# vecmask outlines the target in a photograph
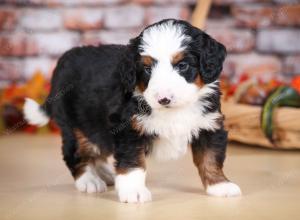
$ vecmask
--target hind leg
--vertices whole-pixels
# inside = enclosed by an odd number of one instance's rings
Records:
[[[102,157],[96,160],[96,169],[99,176],[105,181],[108,186],[110,186],[114,185],[115,177],[115,173],[114,160],[113,155],[109,155],[109,156],[104,158]]]
[[[106,183],[101,179],[96,170],[95,162],[96,158],[100,156],[100,152],[99,148],[95,145],[89,142],[87,138],[79,131],[73,131],[69,128],[62,129],[63,145],[62,149],[63,153],[64,160],[71,173],[74,178],[76,187],[79,191],[84,192],[90,193],[103,192],[107,190]]]
[[[94,166],[92,165],[88,165],[86,166],[85,166],[81,175],[75,179],[75,185],[77,189],[81,192],[93,193],[104,192],[107,190],[107,186],[105,182],[100,178]]]

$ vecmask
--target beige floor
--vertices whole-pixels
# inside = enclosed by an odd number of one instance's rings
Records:
[[[60,138],[56,136],[7,135],[0,137],[0,220],[27,219],[47,219],[51,220],[60,219],[95,219],[99,220],[122,219],[130,220],[139,219],[178,219],[182,220],[197,219],[249,219],[253,220],[262,219],[300,219],[300,152],[292,151],[288,152],[268,150],[235,145],[230,145],[225,170],[228,176],[234,181],[240,185],[244,194],[242,198],[217,198],[209,197],[204,194],[200,180],[193,165],[189,154],[180,160],[165,163],[149,161],[148,186],[152,190],[154,202],[139,205],[131,204],[123,204],[118,202],[113,187],[106,193],[98,195],[87,195],[77,192],[74,187],[70,176],[61,159],[60,146]]]

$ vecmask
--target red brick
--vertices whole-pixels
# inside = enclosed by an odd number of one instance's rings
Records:
[[[253,28],[263,27],[270,26],[274,20],[275,12],[274,8],[271,6],[251,5],[242,5],[238,6],[234,6],[232,9],[232,13],[234,17],[236,20],[236,24],[237,26]]]
[[[73,5],[90,5],[88,6],[95,5],[110,5],[123,3],[127,1],[128,0],[59,0],[62,2],[66,4]]]
[[[81,8],[79,9],[73,9],[67,10],[64,14],[64,24],[66,28],[76,30],[85,30],[98,29],[102,27],[103,21],[103,14],[101,10],[97,9],[87,9]]]
[[[151,7],[147,10],[146,15],[146,24],[150,24],[154,23],[163,19],[169,18],[182,19],[187,20],[189,17],[190,16],[187,8],[177,5],[173,6],[155,7]]]
[[[15,28],[17,21],[17,12],[15,10],[7,9],[0,9],[0,30],[2,29],[7,30],[11,30]]]
[[[149,5],[154,3],[154,0],[131,0],[131,2],[138,4],[145,5]]]
[[[88,6],[107,5],[116,4],[125,2],[127,0],[5,0],[8,2],[23,5],[30,6],[30,5],[55,6]]]
[[[237,4],[250,3],[261,2],[259,3],[264,2],[270,2],[273,0],[213,0],[213,3],[219,5]]]
[[[280,60],[275,56],[264,55],[260,55],[253,53],[249,54],[235,55],[228,55],[225,61],[224,66],[223,72],[227,75],[234,76],[235,81],[244,73],[246,73],[254,76],[258,76],[266,80],[268,80],[277,75],[282,73],[282,65]]]
[[[144,13],[145,15],[144,9],[140,6],[129,4],[131,5],[128,5],[116,7],[107,8],[105,11],[104,23],[105,27],[110,28],[131,28],[138,27],[143,25],[144,17]]]
[[[262,52],[267,52],[272,53],[272,52],[284,54],[289,53],[300,53],[300,41],[299,43],[300,35],[300,30],[296,29],[271,29],[269,30],[262,30],[258,32],[257,37],[257,49]]]
[[[75,33],[67,32],[56,32],[52,33],[41,33],[35,34],[31,37],[36,41],[39,53],[40,54],[46,54],[54,56],[58,56],[75,46],[79,46],[80,38],[79,34]]]
[[[39,2],[43,1],[41,0],[4,0],[5,3],[14,4],[18,5],[27,6],[39,4]]]
[[[182,5],[195,4],[196,2],[196,0],[131,0],[131,2],[144,5],[175,5],[173,4],[180,5],[180,4]]]
[[[299,3],[299,0],[273,0],[273,2],[281,4],[295,4]]]
[[[191,4],[195,4],[197,0],[152,0],[155,2],[153,3],[160,4],[164,4],[166,5],[169,4],[167,5],[174,4],[172,5],[177,4],[186,4],[184,5]]]
[[[23,59],[11,58],[0,58],[0,81],[9,81],[7,82],[16,81],[21,81],[25,79],[29,79],[36,71],[40,71],[44,74],[45,74],[49,79],[52,74],[54,68],[56,64],[56,60],[50,59],[52,58],[42,57],[32,57]]]
[[[209,19],[211,18],[207,19],[206,24],[206,28],[209,29],[213,30],[214,29],[219,29],[230,28],[234,28],[235,26],[235,20],[231,18],[225,18],[221,20],[219,19]]]
[[[85,5],[89,6],[96,5],[111,5],[123,3],[127,1],[128,0],[59,0],[62,2],[68,5],[79,5],[83,6]]]
[[[7,56],[21,56],[32,55],[36,55],[38,51],[36,42],[27,35],[22,34],[18,34],[10,35],[6,34],[4,35],[0,35],[0,55]]]
[[[50,78],[56,65],[56,60],[50,59],[52,58],[42,57],[30,57],[32,58],[27,58],[24,60],[23,67],[23,77],[25,77],[27,79],[31,78],[33,74],[37,71],[41,71],[47,78]]]
[[[275,20],[276,24],[289,26],[294,25],[300,25],[300,4],[296,4],[298,5],[288,5],[282,6],[277,9],[276,14]]]
[[[237,25],[240,26],[253,28],[270,26],[274,23],[276,24],[289,26],[292,25],[300,25],[300,4],[291,5],[287,5],[275,7],[270,5],[261,5],[255,4],[253,5],[243,5],[233,6],[232,11],[233,15],[237,21]]]
[[[284,73],[296,75],[296,74],[300,75],[300,55],[296,55],[294,56],[289,56],[284,59],[283,68]]]
[[[107,31],[109,30],[97,32],[88,32],[83,35],[82,44],[86,45],[90,45],[109,44],[127,44],[131,38],[135,37],[139,34],[140,30],[135,29],[137,30],[121,30],[115,31],[117,30],[111,31]]]
[[[227,49],[227,51],[232,52],[247,52],[253,49],[255,45],[255,40],[254,35],[251,31],[247,30],[235,30],[222,28],[220,29],[208,29],[207,32],[209,34],[214,38],[225,45]]]
[[[18,81],[24,78],[22,73],[23,69],[23,61],[19,59],[12,59],[4,58],[0,58],[0,81]]]
[[[20,23],[23,28],[31,30],[56,30],[62,27],[62,19],[59,11],[58,10],[40,9],[26,9],[28,10],[24,10],[22,18]]]

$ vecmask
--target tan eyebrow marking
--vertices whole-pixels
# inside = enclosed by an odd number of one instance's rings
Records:
[[[142,56],[142,61],[145,66],[150,66],[154,63],[154,59],[150,56]]]
[[[171,62],[173,65],[176,64],[181,61],[184,57],[184,52],[180,51],[182,52],[178,52],[172,55]]]

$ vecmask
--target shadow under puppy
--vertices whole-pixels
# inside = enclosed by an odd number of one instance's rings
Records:
[[[227,133],[223,127],[223,117],[220,107],[220,94],[218,78],[226,55],[226,48],[202,31],[181,20],[167,19],[146,27],[138,37],[131,39],[129,45],[103,45],[96,47],[90,46],[74,48],[64,54],[59,60],[53,74],[51,91],[45,103],[41,106],[31,99],[25,99],[24,114],[29,123],[41,126],[47,123],[52,117],[61,129],[63,157],[74,178],[77,189],[84,193],[105,192],[107,185],[115,184],[120,202],[145,202],[151,200],[151,194],[145,185],[146,173],[145,157],[150,154],[161,159],[175,159],[185,154],[190,145],[192,149],[193,159],[207,193],[214,196],[236,196],[241,194],[240,188],[226,178],[222,170],[227,144]]]

